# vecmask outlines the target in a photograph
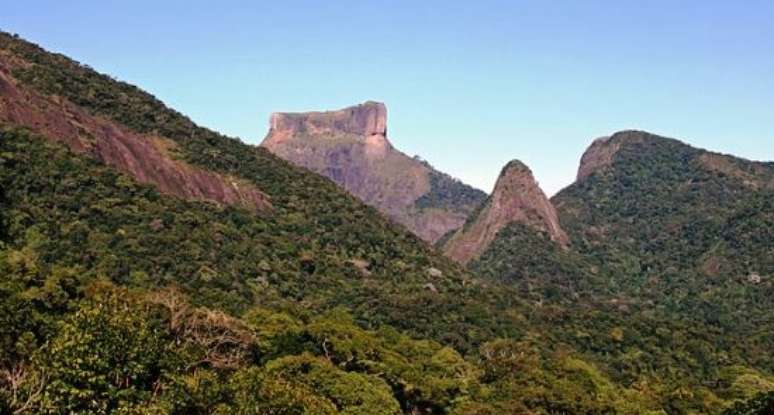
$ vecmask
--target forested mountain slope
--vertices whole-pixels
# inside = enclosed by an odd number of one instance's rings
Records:
[[[681,360],[686,346],[693,357],[671,367],[694,367],[694,373],[685,373],[685,377],[716,372],[730,354],[736,354],[765,372],[772,373],[771,352],[774,348],[774,220],[774,163],[753,162],[694,148],[678,141],[638,131],[624,131],[594,142],[582,158],[577,182],[551,198],[570,241],[566,250],[547,233],[516,221],[501,229],[489,245],[468,267],[477,274],[513,285],[524,299],[533,299],[538,304],[561,304],[565,310],[607,310],[606,318],[616,315],[629,325],[611,329],[610,336],[626,343],[633,337],[635,345],[626,353],[637,362],[652,353],[660,354],[668,348],[645,346],[648,337],[681,336],[689,325],[713,337],[703,346],[688,338],[673,338],[671,359]],[[635,328],[646,320],[655,325],[651,329]],[[647,360],[670,364],[652,354]]]
[[[148,240],[134,242],[141,255],[120,249],[110,255],[90,258],[89,268],[102,269],[101,261],[114,261],[106,267],[112,276],[140,267],[154,278],[164,278],[170,265],[150,264],[156,258],[187,270],[176,269],[174,278],[187,283],[202,272],[213,285],[202,289],[202,294],[218,301],[212,303],[239,311],[241,305],[255,301],[242,289],[257,278],[283,298],[300,299],[313,304],[314,292],[329,300],[334,297],[353,308],[373,306],[364,302],[386,305],[396,308],[392,319],[409,324],[428,324],[424,310],[413,319],[408,309],[431,303],[434,309],[446,307],[445,297],[422,287],[430,283],[442,294],[471,289],[463,286],[472,278],[450,261],[432,251],[420,239],[391,224],[374,209],[366,206],[325,178],[295,167],[259,147],[251,146],[200,127],[139,89],[99,74],[60,55],[52,55],[25,41],[2,35],[2,62],[15,62],[5,76],[47,104],[75,108],[121,129],[153,136],[167,143],[160,152],[164,162],[181,163],[185,172],[195,168],[214,175],[239,181],[265,195],[266,205],[255,211],[252,205],[222,203],[186,205],[175,210],[191,217],[196,205],[221,215],[221,220],[191,218],[182,231],[168,228],[163,209],[136,231],[139,238],[152,238],[172,232],[174,238],[161,243]],[[144,170],[123,169],[96,151],[82,151],[79,143],[101,149],[101,142],[112,138],[83,132],[81,119],[45,118],[39,123],[17,123],[10,115],[2,120],[9,126],[24,126],[54,141],[64,143],[76,153],[82,153],[144,182]],[[48,174],[65,174],[67,169],[22,176],[20,171],[8,172],[10,179],[21,180],[25,177],[57,183],[56,176],[47,180]],[[71,142],[47,127],[52,124],[65,124],[83,133]],[[96,192],[86,184],[50,197],[74,197],[73,190],[83,191],[82,198]],[[52,245],[64,250],[67,239],[63,229],[57,229]],[[118,151],[110,156],[133,166],[134,153]],[[39,100],[13,102],[33,113],[40,108]],[[52,213],[40,207],[38,220],[52,220]],[[111,198],[103,197],[101,210],[111,213]],[[11,236],[20,236],[29,223],[24,222],[20,229],[10,228]],[[194,197],[193,201],[224,202],[216,198]],[[180,249],[200,237],[202,246]],[[69,248],[81,254],[82,242],[78,240]],[[53,184],[30,188],[50,193]],[[390,313],[374,313],[371,318],[382,321]],[[124,220],[126,212],[116,209],[117,220]],[[13,197],[8,203],[20,203],[31,200]],[[147,209],[135,207],[131,209],[145,216]],[[66,117],[71,111],[58,111],[53,115]],[[105,242],[92,235],[97,246]],[[112,188],[119,196],[132,198]],[[68,205],[51,202],[51,207]],[[18,170],[27,164],[14,164]],[[432,277],[438,271],[444,278]],[[451,329],[438,332],[452,333]]]
[[[594,143],[583,157],[585,161],[596,159],[592,166],[582,162],[578,182],[559,193],[553,200],[575,249],[597,267],[606,267],[612,277],[610,284],[623,294],[636,296],[638,301],[671,302],[670,307],[684,308],[688,313],[693,306],[720,324],[736,320],[769,318],[768,312],[758,313],[771,305],[771,289],[774,277],[774,163],[753,162],[694,148],[678,141],[638,131],[625,131]],[[608,154],[607,161],[602,163],[596,153]]]
[[[749,323],[759,318],[770,320],[771,290],[774,277],[774,163],[754,162],[695,148],[678,141],[639,131],[624,131],[594,142],[582,157],[576,182],[552,198],[563,228],[569,237],[570,250],[563,250],[547,232],[529,232],[517,226],[502,230],[471,268],[492,278],[516,281],[528,274],[534,277],[557,275],[587,286],[594,293],[617,296],[617,300],[627,304],[654,305],[702,319],[711,324]]]
[[[749,338],[656,313],[634,312],[603,301],[574,302],[560,295],[566,287],[558,284],[533,291],[478,279],[324,178],[289,164],[266,151],[200,127],[146,93],[10,35],[0,34],[0,71],[9,88],[0,89],[0,204],[0,413],[195,413],[436,414],[573,413],[720,412],[735,402],[747,401],[774,384],[766,348],[772,341],[765,331]],[[147,164],[149,154],[164,167]],[[766,403],[764,394],[749,404]]]

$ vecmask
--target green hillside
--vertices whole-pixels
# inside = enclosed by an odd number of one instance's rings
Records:
[[[178,207],[157,206],[153,212],[149,206],[136,206],[122,211],[122,203],[138,203],[147,190],[134,193],[108,187],[110,195],[100,194],[86,182],[70,186],[67,191],[48,194],[61,179],[46,174],[64,174],[42,158],[41,171],[33,173],[31,160],[16,165],[29,167],[22,172],[8,169],[10,183],[5,188],[38,189],[44,193],[34,195],[36,203],[50,196],[49,206],[58,206],[57,213],[39,209],[34,217],[9,233],[12,241],[37,221],[51,221],[53,243],[49,246],[61,252],[50,258],[77,262],[113,277],[137,270],[151,275],[150,285],[177,280],[207,299],[206,303],[238,312],[258,299],[249,285],[258,282],[269,287],[260,295],[303,301],[311,307],[330,307],[342,303],[355,310],[373,324],[388,321],[427,335],[437,335],[465,350],[496,333],[514,335],[513,323],[499,313],[486,313],[487,324],[477,321],[479,312],[462,312],[471,298],[478,310],[491,294],[481,294],[460,267],[436,253],[412,235],[395,226],[326,179],[290,165],[259,147],[251,146],[200,127],[139,89],[99,74],[60,55],[54,55],[24,41],[2,35],[2,48],[34,64],[13,74],[43,92],[63,96],[81,106],[141,132],[155,132],[178,143],[176,155],[190,163],[250,181],[271,197],[272,212],[258,216],[246,211],[174,200]],[[86,197],[104,205],[95,209],[109,216],[99,234],[91,234],[92,241],[71,237],[63,225],[66,221],[95,221],[99,218],[79,212]],[[110,257],[88,257],[89,264],[83,264],[83,249],[90,242],[102,250],[104,243],[127,243],[112,251]],[[48,181],[33,188],[17,181],[26,179]],[[427,273],[433,267],[443,272],[443,279],[433,280]],[[26,195],[7,196],[12,204],[31,198]],[[76,233],[91,233],[92,223],[85,223]],[[438,293],[421,288],[432,281]],[[128,237],[113,241],[119,228]],[[423,309],[428,307],[438,313],[436,320]],[[175,212],[187,218],[173,223]],[[66,204],[57,197],[75,197]],[[3,214],[10,216],[15,213],[7,208]],[[168,200],[157,195],[151,201]],[[33,158],[35,151],[22,151]],[[128,213],[143,217],[128,219]],[[75,216],[56,217],[52,213]],[[444,309],[458,310],[449,315]],[[454,315],[466,315],[464,321]]]
[[[774,348],[774,202],[774,164],[753,162],[700,150],[674,140],[639,132],[624,132],[613,135],[608,144],[619,146],[611,165],[570,186],[553,198],[563,227],[571,239],[570,249],[563,250],[542,234],[514,223],[504,229],[470,268],[482,276],[507,282],[520,290],[520,297],[543,305],[558,306],[570,314],[593,315],[593,322],[584,324],[569,316],[570,330],[585,325],[583,336],[597,338],[606,319],[611,339],[618,339],[622,347],[610,349],[604,360],[616,367],[649,362],[637,371],[681,372],[685,380],[719,378],[737,369],[723,368],[732,360],[758,369],[770,378],[774,368],[771,352]],[[580,351],[593,351],[604,344],[575,344]],[[698,383],[694,383],[690,393],[702,390]],[[762,390],[770,390],[772,385],[764,381],[755,385],[767,385]],[[708,389],[718,391],[721,381]]]
[[[27,130],[25,125],[2,124],[0,145],[0,413],[161,413],[356,414],[647,413],[720,412],[735,402],[765,403],[763,392],[774,387],[769,351],[773,342],[769,322],[752,331],[753,320],[736,331],[669,314],[667,309],[608,302],[609,296],[573,297],[565,279],[552,278],[540,289],[483,280],[463,270],[326,179],[294,167],[261,149],[200,127],[146,93],[4,33],[0,37],[0,57],[25,62],[11,76],[41,94],[67,100],[133,130],[160,135],[177,143],[175,156],[193,165],[247,180],[269,196],[274,209],[263,212],[175,198]],[[764,198],[728,230],[758,227],[756,212],[771,201]],[[736,232],[728,249],[765,248],[742,232]],[[762,307],[770,300],[739,290],[739,298]],[[580,270],[606,280],[610,275],[591,266]],[[772,288],[768,279],[755,287],[762,293]],[[560,260],[556,277],[573,263]],[[540,242],[528,239],[529,246],[542,250]],[[554,266],[529,275],[534,280]]]
[[[652,305],[668,314],[683,315],[724,330],[752,334],[763,328],[772,329],[771,307],[774,270],[774,164],[751,162],[694,148],[677,141],[639,132],[625,132],[614,135],[610,140],[621,143],[611,166],[564,190],[554,198],[563,225],[571,237],[574,249],[586,259],[591,267],[605,270],[609,280],[607,287],[623,301]]]
[[[563,224],[572,235],[574,244],[580,252],[600,254],[599,261],[618,268],[622,275],[631,274],[632,267],[625,264],[627,257],[638,257],[634,273],[654,274],[700,268],[708,276],[746,277],[749,273],[774,274],[774,221],[772,216],[774,199],[774,163],[758,163],[696,149],[678,141],[639,132],[624,132],[612,136],[611,141],[622,143],[611,168],[602,170],[560,192],[553,200],[560,211]]]

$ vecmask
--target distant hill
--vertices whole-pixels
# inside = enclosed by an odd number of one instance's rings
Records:
[[[448,232],[461,226],[470,212],[486,198],[485,193],[436,170],[421,160],[409,157],[392,146],[387,137],[387,110],[383,103],[367,102],[359,105],[335,111],[300,113],[276,113],[272,115],[270,131],[261,145],[277,155],[296,164],[328,177],[368,204],[373,206],[423,239],[432,243]]]

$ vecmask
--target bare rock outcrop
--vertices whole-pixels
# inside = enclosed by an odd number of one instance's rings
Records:
[[[284,132],[290,136],[301,133],[319,136],[323,134],[340,133],[347,133],[365,137],[376,135],[386,136],[386,118],[387,114],[386,107],[383,103],[369,101],[362,104],[335,111],[296,113],[275,113],[271,115],[270,127],[275,133]],[[277,135],[271,137],[277,139]]]
[[[717,153],[705,152],[698,157],[699,162],[702,167],[712,172],[734,178],[752,191],[759,191],[765,189],[774,189],[774,176],[768,173],[769,168],[766,167],[764,163],[746,160],[731,156]]]
[[[495,238],[497,232],[509,224],[515,222],[522,223],[534,229],[546,232],[553,241],[563,246],[568,245],[568,237],[562,229],[555,209],[538,185],[528,167],[519,161],[515,160],[508,163],[503,169],[497,181],[493,192],[478,216],[470,218],[468,223],[456,232],[443,247],[445,254],[461,263],[467,263],[482,253]]]
[[[66,144],[73,151],[87,154],[141,182],[155,185],[161,192],[192,200],[204,200],[231,205],[241,205],[257,211],[265,211],[271,208],[269,197],[251,184],[197,167],[171,157],[167,152],[176,145],[170,140],[157,136],[138,134],[112,121],[96,116],[60,97],[45,96],[22,86],[11,76],[12,63],[0,54],[0,122],[8,125],[24,127],[49,139]]]
[[[270,130],[261,145],[280,157],[329,178],[366,203],[373,206],[394,221],[401,224],[424,240],[432,243],[448,232],[461,226],[468,215],[485,196],[483,192],[475,190],[461,183],[452,183],[453,190],[465,188],[474,194],[475,201],[471,203],[460,203],[453,206],[426,206],[416,203],[425,195],[432,194],[434,183],[432,179],[442,174],[433,170],[428,164],[408,156],[394,148],[387,138],[387,113],[385,104],[370,101],[355,106],[333,111],[298,113],[274,113],[270,119]]]
[[[642,131],[630,130],[615,133],[611,136],[598,138],[594,140],[584,153],[581,158],[576,180],[580,182],[592,174],[612,165],[615,155],[625,142],[640,142],[648,138],[648,134]]]

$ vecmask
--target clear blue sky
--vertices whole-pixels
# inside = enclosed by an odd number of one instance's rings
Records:
[[[418,1],[103,1],[24,1],[6,1],[0,12],[0,27],[145,89],[203,125],[257,144],[264,138],[270,112],[333,109],[372,99],[387,103],[390,140],[409,155],[418,154],[443,170],[489,192],[502,165],[516,157],[530,165],[548,194],[572,182],[581,153],[593,138],[628,128],[643,129],[681,139],[698,146],[760,160],[774,160],[774,1]]]

